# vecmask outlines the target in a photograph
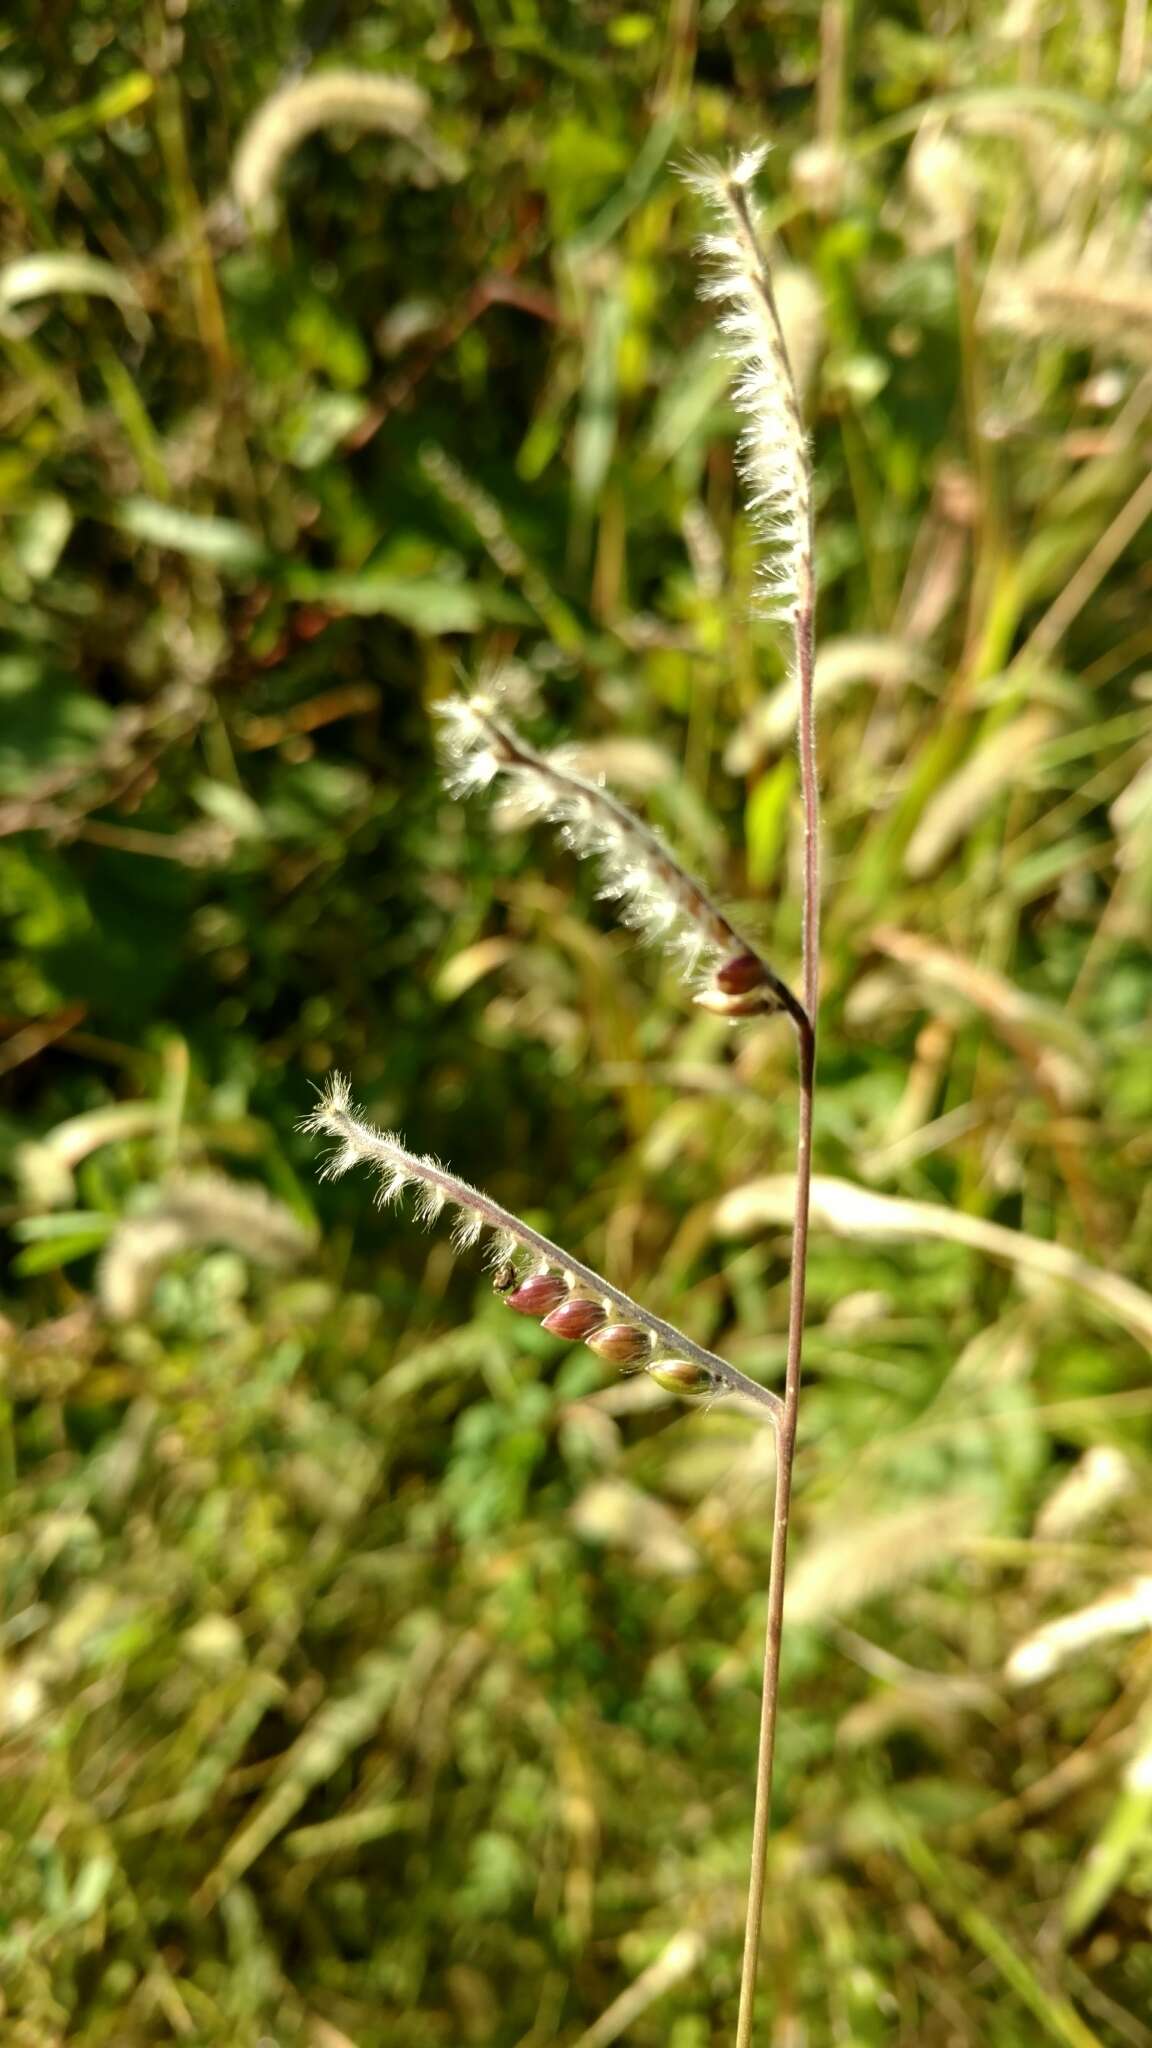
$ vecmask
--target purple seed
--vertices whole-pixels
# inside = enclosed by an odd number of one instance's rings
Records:
[[[530,1277],[513,1292],[505,1296],[507,1305],[521,1313],[540,1318],[566,1300],[567,1290],[563,1281],[552,1274],[537,1274]]]
[[[634,1363],[648,1356],[651,1347],[646,1333],[632,1325],[619,1323],[607,1325],[587,1338],[588,1347],[601,1357],[618,1364]]]
[[[570,1340],[584,1340],[604,1324],[606,1319],[603,1309],[596,1303],[586,1299],[573,1297],[564,1301],[543,1319],[542,1327],[551,1333]]]
[[[713,978],[718,989],[726,995],[743,995],[763,985],[766,980],[764,966],[754,953],[746,950],[722,962],[715,971]]]

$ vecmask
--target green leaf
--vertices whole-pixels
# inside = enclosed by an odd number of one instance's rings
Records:
[[[604,289],[598,297],[591,317],[580,406],[573,437],[572,462],[573,495],[579,508],[587,515],[592,510],[606,480],[617,438],[620,344],[625,329],[626,309],[622,291],[617,286]]]
[[[109,1233],[102,1220],[102,1228],[76,1232],[70,1236],[36,1243],[14,1257],[11,1263],[12,1271],[17,1277],[29,1277],[57,1269],[101,1249]]]
[[[267,823],[259,805],[243,790],[234,784],[204,778],[193,786],[193,795],[208,816],[225,825],[241,839],[257,840],[267,838]]]
[[[25,1243],[46,1243],[81,1236],[92,1236],[97,1243],[107,1237],[115,1226],[115,1218],[93,1210],[73,1210],[63,1212],[27,1217],[17,1220],[12,1226],[12,1232],[17,1241]]]
[[[795,770],[791,757],[785,757],[756,783],[746,806],[745,829],[749,881],[756,888],[763,888],[777,875],[786,844],[790,806],[795,782]]]
[[[433,577],[405,577],[369,570],[350,574],[294,571],[287,580],[288,591],[294,598],[326,604],[338,610],[361,616],[386,615],[422,634],[469,633],[479,630],[489,607],[476,587]]]
[[[151,99],[157,87],[151,73],[137,69],[128,72],[87,101],[39,123],[34,132],[35,144],[40,147],[105,127],[126,117]]]
[[[238,522],[222,517],[192,513],[142,496],[129,499],[121,509],[116,523],[123,532],[150,544],[211,563],[235,573],[251,572],[268,565],[269,553],[262,539]]]
[[[732,378],[732,365],[719,350],[714,336],[707,334],[695,342],[676,363],[654,409],[645,449],[646,458],[659,467],[682,453],[693,441],[701,439],[707,423],[724,397]]]

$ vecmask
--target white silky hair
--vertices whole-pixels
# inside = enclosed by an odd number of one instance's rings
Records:
[[[321,1179],[335,1180],[358,1166],[370,1166],[377,1175],[377,1203],[383,1207],[398,1203],[409,1189],[415,1190],[418,1220],[431,1227],[447,1209],[452,1212],[452,1240],[455,1250],[464,1252],[489,1233],[488,1261],[494,1266],[512,1260],[518,1278],[541,1263],[536,1244],[518,1235],[516,1221],[432,1156],[410,1152],[399,1135],[370,1125],[355,1108],[348,1080],[338,1073],[328,1078],[315,1109],[301,1121],[300,1129],[330,1140],[332,1148],[321,1170]],[[574,1278],[560,1257],[549,1263],[571,1283]]]
[[[811,591],[812,514],[809,457],[797,391],[762,242],[760,215],[751,189],[768,153],[764,146],[743,154],[728,167],[703,162],[685,171],[686,180],[709,204],[716,226],[699,243],[709,269],[700,293],[723,308],[718,324],[727,351],[738,372],[732,398],[745,422],[740,448],[740,461],[749,510],[768,551],[760,566],[757,586],[766,613],[790,622]]]
[[[601,783],[591,782],[578,772],[576,749],[559,748],[544,754],[534,749],[504,720],[498,694],[480,692],[441,706],[449,784],[458,795],[482,790],[505,777],[510,793],[502,806],[521,823],[540,818],[559,825],[564,841],[578,857],[590,858],[600,867],[600,896],[618,902],[624,922],[644,937],[672,951],[681,969],[688,974],[739,949],[745,943],[702,886],[691,877],[657,836]]]

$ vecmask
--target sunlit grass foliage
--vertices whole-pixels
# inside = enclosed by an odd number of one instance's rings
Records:
[[[433,716],[462,678],[509,677],[533,748],[568,740],[677,846],[791,985],[800,951],[795,702],[778,628],[755,615],[756,539],[740,509],[728,375],[695,292],[696,208],[675,167],[774,140],[760,190],[779,251],[779,307],[815,447],[828,887],[811,1311],[760,2034],[763,2041],[963,2048],[1152,2043],[1152,1627],[1150,1621],[1152,797],[1146,33],[1141,9],[773,9],[678,0],[664,10],[403,1],[336,13],[159,6],[25,10],[0,48],[5,167],[0,719],[0,1097],[3,1226],[0,2035],[15,2048],[144,2044],[708,2048],[734,2027],[772,1483],[770,1434],[732,1400],[701,1414],[509,1314],[474,1266],[338,1185],[317,1194],[298,1122],[335,1066],[368,1108],[748,1375],[780,1385],[795,1105],[788,1022],[766,1015],[731,1033],[597,907],[595,878],[540,832],[471,830],[435,773]],[[290,78],[332,71],[405,80],[389,117],[316,122],[313,96],[251,180],[253,117]]]

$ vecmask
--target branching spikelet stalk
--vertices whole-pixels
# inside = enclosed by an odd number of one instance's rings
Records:
[[[582,1262],[432,1158],[413,1153],[395,1136],[372,1127],[353,1109],[348,1082],[337,1075],[327,1083],[316,1109],[302,1122],[301,1129],[332,1141],[333,1149],[323,1169],[323,1178],[337,1178],[360,1164],[374,1168],[379,1179],[378,1201],[383,1205],[399,1200],[408,1188],[416,1190],[420,1218],[431,1224],[447,1211],[454,1216],[453,1241],[463,1251],[488,1236],[496,1287],[514,1309],[538,1316],[550,1332],[573,1340],[599,1338],[592,1348],[613,1361],[649,1371],[661,1386],[684,1393],[739,1393],[776,1418],[781,1405],[777,1396],[631,1299]]]
[[[731,1018],[782,1010],[799,1019],[798,1000],[701,884],[638,816],[602,783],[579,774],[567,748],[546,753],[535,750],[501,714],[495,694],[483,692],[442,706],[449,783],[459,795],[504,780],[518,818],[541,817],[559,825],[566,844],[579,856],[593,859],[601,869],[601,895],[618,901],[625,923],[671,951],[684,971],[701,978],[695,1000],[704,1007]]]
[[[700,164],[687,173],[688,182],[707,200],[717,224],[699,245],[709,267],[701,294],[725,308],[718,324],[739,374],[732,395],[745,420],[740,459],[749,510],[768,549],[760,570],[759,590],[769,615],[791,622],[811,599],[811,479],[808,446],[770,271],[762,250],[758,212],[751,188],[768,152],[763,147],[746,153],[728,167]]]
[[[459,1247],[491,1237],[495,1289],[514,1310],[626,1367],[643,1370],[661,1387],[686,1396],[736,1391],[767,1414],[774,1425],[777,1462],[750,1880],[735,2048],[751,2048],[764,1898],[781,1662],[785,1573],[802,1362],[811,1181],[819,963],[819,807],[814,714],[815,589],[809,452],[769,267],[761,250],[751,186],[765,154],[755,150],[727,169],[700,165],[690,179],[711,207],[716,227],[702,246],[712,267],[705,294],[724,307],[721,328],[740,371],[734,397],[746,420],[741,462],[752,511],[768,551],[761,584],[770,609],[789,625],[796,671],[803,834],[803,937],[801,994],[797,998],[657,836],[605,787],[582,776],[569,754],[537,752],[507,723],[496,701],[482,693],[446,709],[450,780],[460,793],[506,779],[521,811],[552,819],[576,853],[596,859],[606,894],[621,903],[625,920],[655,940],[673,943],[685,967],[704,975],[696,1000],[730,1018],[783,1009],[796,1027],[799,1104],[784,1399],[775,1395],[643,1308],[588,1267],[435,1161],[410,1152],[397,1137],[375,1130],[354,1111],[346,1082],[334,1079],[303,1127],[334,1142],[329,1177],[365,1163],[376,1170],[384,1203],[414,1187],[425,1221],[452,1210]]]

